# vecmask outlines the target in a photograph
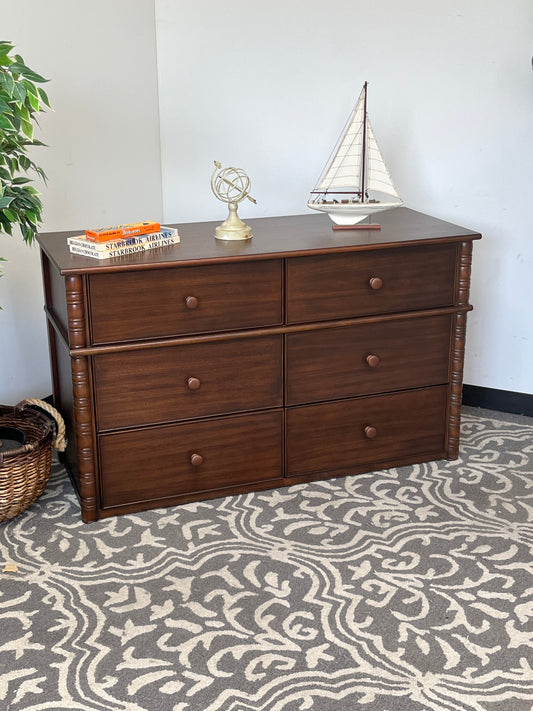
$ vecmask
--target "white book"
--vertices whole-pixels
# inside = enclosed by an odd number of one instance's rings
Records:
[[[161,239],[137,244],[129,245],[115,249],[102,251],[100,250],[93,250],[78,246],[77,244],[69,243],[70,252],[79,255],[97,259],[106,259],[125,256],[161,247],[169,246],[180,242],[179,235],[176,235]]]
[[[161,226],[160,230],[157,232],[116,239],[103,242],[96,242],[88,240],[84,235],[66,238],[69,246],[73,245],[80,248],[90,250],[96,252],[106,252],[141,244],[147,244],[172,237],[177,238],[174,243],[180,241],[177,229],[168,227]]]

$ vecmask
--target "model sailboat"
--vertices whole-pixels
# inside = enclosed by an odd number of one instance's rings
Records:
[[[348,120],[347,124],[318,183],[311,192],[307,207],[327,213],[335,224],[348,226],[355,225],[374,213],[400,206],[402,202],[395,188],[377,143],[367,112],[367,82],[365,82],[357,103]]]

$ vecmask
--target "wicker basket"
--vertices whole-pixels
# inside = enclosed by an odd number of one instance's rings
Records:
[[[59,412],[42,400],[28,399],[13,407],[0,405],[0,426],[14,427],[24,432],[26,441],[22,446],[3,453],[0,448],[0,522],[14,518],[28,507],[43,493],[51,473],[52,446],[62,452],[66,446],[64,422]],[[53,419],[44,414],[42,410],[50,414]],[[39,410],[33,409],[29,406],[37,406]]]

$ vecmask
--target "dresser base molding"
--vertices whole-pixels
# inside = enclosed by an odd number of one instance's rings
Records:
[[[412,456],[397,460],[390,460],[376,463],[370,470],[367,465],[352,466],[348,470],[343,468],[325,472],[318,472],[304,476],[284,477],[255,482],[250,484],[223,488],[185,494],[177,496],[133,502],[126,505],[121,505],[99,508],[99,519],[121,515],[123,515],[161,508],[165,508],[182,505],[199,501],[206,501],[231,496],[288,487],[295,485],[327,480],[368,473],[375,473],[395,467],[400,467],[437,461],[446,460],[446,453],[442,452],[430,452],[417,456]],[[86,519],[82,516],[84,523],[90,523],[96,519]]]
[[[62,460],[72,477],[86,522],[117,515],[455,457],[458,451],[463,368],[472,247],[479,234],[402,207],[383,214],[380,231],[333,231],[326,215],[309,215],[251,220],[254,237],[245,243],[221,243],[212,239],[214,223],[178,224],[181,242],[166,248],[101,262],[69,253],[66,238],[74,232],[38,235],[41,249],[55,404],[66,420],[70,443]]]

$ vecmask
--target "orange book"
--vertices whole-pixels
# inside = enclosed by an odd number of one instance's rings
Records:
[[[156,232],[160,230],[160,223],[156,222],[148,221],[147,222],[131,223],[91,230],[86,230],[86,239],[93,242],[104,242],[109,240],[136,236]]]

